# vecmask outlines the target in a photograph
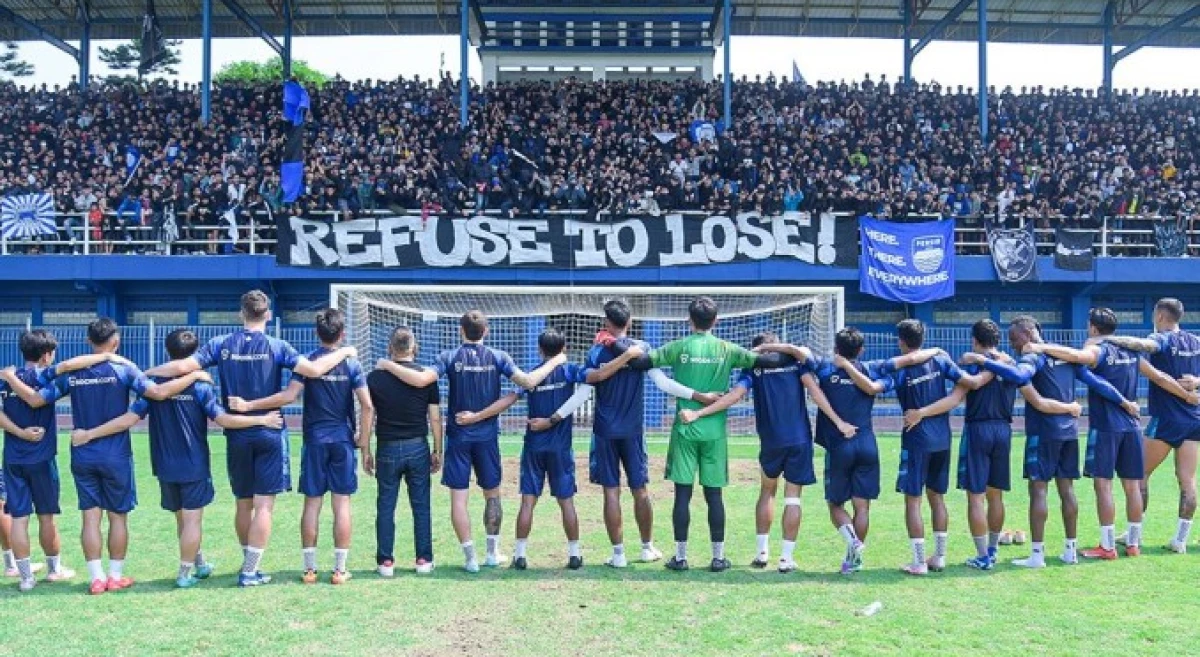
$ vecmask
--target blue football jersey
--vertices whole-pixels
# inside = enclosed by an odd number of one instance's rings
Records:
[[[92,367],[56,376],[41,389],[41,397],[50,404],[63,396],[71,395],[73,426],[80,429],[93,429],[125,414],[130,404],[130,394],[143,395],[152,384],[138,368],[120,363],[104,362]],[[131,458],[132,452],[129,432],[125,431],[72,448],[72,461],[78,463],[114,462]],[[43,371],[44,379],[50,377],[51,369]]]
[[[965,422],[1002,421],[1011,424],[1018,386],[1014,383],[999,377],[995,377],[989,383],[977,390],[968,391],[966,395],[965,412]],[[980,367],[971,364],[964,369],[970,374],[978,374]]]
[[[812,441],[812,430],[807,410],[806,395],[801,378],[812,370],[808,364],[792,363],[784,367],[764,369],[758,368],[742,370],[734,384],[752,392],[757,432],[763,448],[775,448],[799,445]]]
[[[571,363],[567,363],[554,369],[546,379],[532,390],[525,393],[528,403],[528,418],[549,418],[574,394],[576,384],[585,383],[589,370],[585,367]],[[535,432],[527,428],[524,439],[525,448],[535,451],[552,450],[565,450],[571,447],[573,420],[572,416],[568,416],[546,431]]]
[[[642,437],[644,427],[644,372],[634,370],[626,365],[607,380],[596,385],[594,390],[595,404],[593,431],[596,438],[602,440],[622,440]],[[598,369],[615,358],[614,351],[600,345],[594,345],[587,355],[586,364],[589,369]],[[623,339],[640,346],[649,354],[649,344],[633,340]]]
[[[846,372],[833,366],[832,361],[817,358],[811,363],[818,381],[832,408],[842,420],[858,428],[854,438],[874,437],[872,419],[875,396],[862,392]],[[816,424],[816,442],[830,449],[835,449],[846,440],[831,420],[823,413],[818,413]],[[883,385],[885,393],[894,389],[893,378],[883,372],[884,361],[856,362],[852,364],[861,372]]]
[[[294,369],[300,359],[300,354],[286,342],[257,331],[240,330],[232,333],[214,338],[200,348],[193,357],[202,368],[216,367],[218,371],[222,406],[228,408],[228,398],[237,396],[249,402],[274,395],[282,389],[284,370]],[[228,438],[278,437],[285,431],[263,427],[244,428],[224,432]],[[250,415],[265,415],[269,411],[258,411],[243,414]]]
[[[163,482],[180,483],[203,481],[211,477],[209,444],[207,440],[208,420],[215,419],[224,412],[219,404],[213,386],[205,382],[197,382],[172,398],[160,401],[140,397],[128,409],[143,419],[148,418],[149,442],[153,474]],[[155,379],[160,383],[168,379]]]
[[[45,432],[43,440],[31,442],[20,439],[5,432],[4,439],[3,460],[5,464],[33,464],[53,460],[57,453],[57,429],[56,414],[53,404],[34,409],[27,404],[2,381],[0,381],[0,401],[3,405],[3,410],[13,423],[22,428],[41,427]],[[32,388],[37,389],[43,386],[43,372],[52,371],[27,365],[15,373],[18,379]]]
[[[363,369],[357,360],[347,359],[321,377],[315,378],[297,378],[304,384],[303,401],[303,436],[307,443],[336,443],[353,442],[356,428],[355,401],[355,391],[366,386],[366,378]],[[307,358],[314,361],[332,351],[322,347],[310,353]]]
[[[463,427],[458,424],[454,416],[461,411],[479,412],[498,400],[501,395],[501,378],[512,378],[516,370],[513,360],[507,353],[479,344],[466,343],[456,349],[443,352],[436,359],[433,367],[440,376],[445,375],[448,381],[448,400],[447,439],[469,442],[499,440],[499,417]]]
[[[937,402],[947,396],[947,383],[956,383],[964,375],[954,362],[944,355],[940,354],[927,362],[895,371],[892,375],[898,400],[904,411],[922,408]],[[920,449],[933,452],[951,449],[951,434],[948,413],[935,417],[927,418],[915,427],[902,431],[902,446],[906,449]]]
[[[1190,405],[1156,385],[1150,385],[1148,396],[1149,415],[1157,419],[1156,435],[1166,439],[1193,438],[1200,436],[1200,406]],[[1179,330],[1170,332],[1156,333],[1149,337],[1158,344],[1158,351],[1149,356],[1150,364],[1175,379],[1187,375],[1200,376],[1200,338],[1189,332]]]
[[[1091,368],[1094,374],[1111,384],[1126,400],[1136,400],[1136,395],[1140,355],[1134,352],[1122,349],[1110,343],[1103,342],[1098,345],[1100,351],[1096,365]],[[1089,406],[1088,411],[1090,428],[1101,431],[1112,432],[1139,431],[1139,422],[1116,403],[1106,398],[1094,389],[1089,388],[1088,397]]]

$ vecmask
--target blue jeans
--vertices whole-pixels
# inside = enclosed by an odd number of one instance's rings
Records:
[[[431,477],[430,445],[423,439],[401,441],[380,443],[376,450],[376,476],[378,485],[376,529],[377,541],[377,563],[381,564],[388,560],[394,561],[395,515],[401,480],[405,478],[413,517],[415,556],[432,564],[433,558],[430,497]]]

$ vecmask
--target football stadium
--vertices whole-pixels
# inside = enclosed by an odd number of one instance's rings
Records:
[[[0,503],[0,655],[569,655],[1190,654],[1198,642],[1200,547],[1193,533],[1200,424],[1200,130],[1200,77],[1180,62],[1164,71],[1171,89],[1146,87],[1132,68],[1150,52],[1200,48],[1200,4],[1182,0],[596,0],[0,0],[0,422],[4,431]],[[862,55],[856,79],[807,79],[804,60],[740,72],[734,62],[766,61],[800,39],[895,45],[893,62]],[[996,55],[1053,46],[1095,53],[1091,73],[1063,88],[989,82]],[[921,79],[941,43],[971,44],[973,85]],[[433,38],[458,52],[437,74],[371,79],[368,60],[433,60]],[[326,75],[293,54],[301,43],[339,44],[347,64]],[[221,51],[248,39],[274,60],[231,62]],[[58,85],[24,81],[45,65],[66,71]],[[1029,67],[1029,78],[1068,64],[1050,57]]]

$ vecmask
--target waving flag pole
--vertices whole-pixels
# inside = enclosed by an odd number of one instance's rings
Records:
[[[285,141],[280,168],[280,183],[283,194],[282,201],[286,203],[294,203],[301,194],[303,188],[304,172],[304,133],[307,116],[311,101],[308,93],[300,84],[292,79],[283,84],[283,119],[285,123]]]

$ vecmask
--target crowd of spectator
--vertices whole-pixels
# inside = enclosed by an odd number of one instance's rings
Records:
[[[700,81],[538,82],[506,83],[473,90],[468,129],[458,128],[457,87],[452,80],[335,81],[314,90],[307,140],[305,193],[296,205],[282,205],[278,171],[283,142],[280,88],[227,85],[213,89],[211,122],[203,124],[195,85],[95,86],[84,96],[76,88],[0,86],[0,194],[49,191],[77,235],[86,229],[104,249],[122,248],[133,226],[152,226],[165,244],[179,237],[206,240],[203,251],[215,252],[247,237],[252,212],[263,237],[270,237],[270,215],[335,213],[342,219],[377,209],[461,215],[485,210],[518,215],[561,209],[618,216],[681,210],[776,213],[787,210],[848,212],[901,220],[938,215],[966,223],[1096,228],[1102,217],[1145,216],[1191,225],[1200,199],[1200,94],[1189,92],[1120,91],[1110,99],[1091,90],[1003,89],[991,94],[989,135],[982,139],[973,90],[928,84],[908,87],[884,79],[802,86],[768,77],[735,82],[731,126],[721,123],[721,83]],[[714,139],[698,138],[694,126],[712,124]]]

